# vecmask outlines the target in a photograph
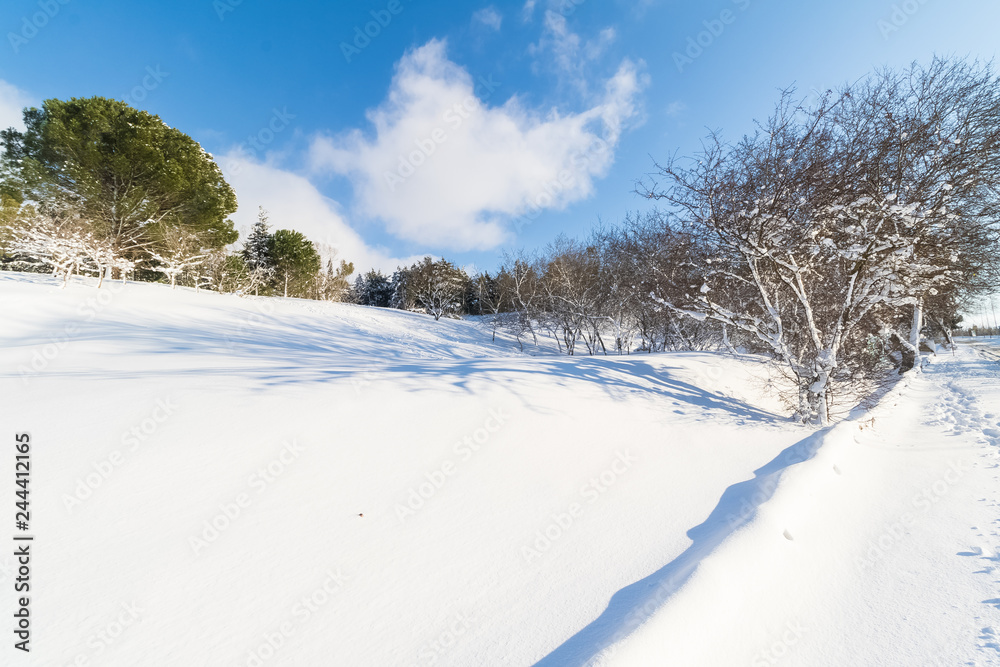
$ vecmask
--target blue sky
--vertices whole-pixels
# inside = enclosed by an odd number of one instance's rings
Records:
[[[632,193],[635,181],[651,170],[653,159],[693,151],[710,128],[734,137],[752,130],[752,119],[766,116],[781,89],[794,83],[804,95],[854,80],[880,65],[900,66],[938,54],[995,58],[1000,6],[988,0],[852,0],[824,3],[753,0],[674,1],[546,0],[446,3],[423,0],[381,0],[331,3],[216,0],[129,3],[104,0],[6,0],[0,7],[0,125],[16,123],[19,107],[46,99],[102,95],[126,100],[193,136],[216,156],[240,198],[237,227],[248,228],[263,204],[275,228],[294,228],[359,266],[391,269],[396,262],[425,254],[443,255],[465,265],[493,269],[502,250],[542,246],[560,233],[583,236],[599,221],[612,224],[647,204]]]

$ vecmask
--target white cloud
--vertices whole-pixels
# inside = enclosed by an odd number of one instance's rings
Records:
[[[217,160],[226,179],[236,191],[240,209],[232,216],[237,229],[249,230],[257,219],[259,205],[269,212],[269,219],[272,229],[294,229],[301,232],[320,248],[324,246],[336,250],[337,257],[354,263],[356,271],[367,271],[370,267],[390,272],[398,265],[412,263],[416,258],[395,258],[383,249],[369,247],[344,219],[336,202],[326,197],[305,177],[279,168],[271,164],[258,162],[235,150]]]
[[[549,50],[553,53],[557,65],[561,70],[570,71],[578,68],[581,40],[580,36],[569,29],[566,17],[550,10],[545,12],[544,21],[544,31],[542,39],[534,48],[538,51]]]
[[[541,66],[552,67],[561,75],[565,77],[585,95],[588,93],[589,79],[586,71],[589,64],[599,60],[616,40],[617,34],[613,27],[608,27],[600,31],[596,38],[586,40],[571,30],[566,15],[548,9],[544,14],[543,29],[538,42],[530,45],[528,52],[536,58],[535,69]]]
[[[522,11],[522,18],[526,23],[532,19],[536,5],[536,0],[526,0],[523,6]]]
[[[473,15],[473,21],[481,24],[496,31],[500,30],[502,22],[502,16],[492,5],[477,11]]]
[[[586,42],[586,55],[588,60],[597,60],[604,54],[608,47],[614,43],[617,37],[617,33],[613,27],[608,27],[600,31],[597,39]]]
[[[678,116],[687,110],[687,105],[680,101],[674,101],[667,105],[665,112],[667,116],[673,118]]]
[[[6,129],[10,127],[14,127],[20,130],[24,130],[22,108],[39,105],[37,101],[32,99],[27,93],[0,79],[0,129]]]
[[[363,215],[383,220],[390,232],[402,238],[459,250],[493,248],[509,239],[509,219],[537,209],[560,208],[593,194],[594,180],[604,176],[612,163],[616,144],[626,124],[638,115],[636,99],[645,82],[634,64],[626,60],[607,83],[599,101],[582,113],[560,114],[555,108],[545,113],[525,108],[515,95],[499,106],[488,106],[487,99],[499,95],[504,85],[489,78],[474,80],[466,70],[447,59],[445,42],[435,40],[406,54],[398,64],[386,101],[367,114],[374,128],[374,137],[357,130],[336,137],[318,136],[311,145],[312,168],[349,176],[354,186],[356,204]]]

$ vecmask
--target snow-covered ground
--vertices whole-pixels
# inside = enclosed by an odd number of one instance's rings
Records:
[[[347,305],[276,299],[246,299],[154,285],[74,284],[63,290],[48,277],[0,273],[0,433],[30,432],[33,439],[32,654],[4,650],[4,665],[234,665],[917,665],[1000,664],[1000,486],[997,463],[1000,365],[966,344],[955,355],[932,358],[924,374],[906,380],[871,413],[817,433],[791,423],[766,389],[767,368],[757,360],[691,353],[598,358],[526,355],[473,324]],[[0,549],[0,614],[12,615],[13,546]],[[9,499],[7,541],[13,532],[13,445],[0,458],[0,489]]]
[[[954,353],[930,358],[923,374],[906,379],[872,411],[822,433],[816,456],[787,472],[770,501],[758,510],[753,520],[700,562],[696,574],[636,632],[606,652],[608,665],[655,665],[657,656],[671,655],[670,665],[1000,665],[1000,467],[998,461],[1000,398],[1000,355],[987,348],[988,360],[968,344]]]

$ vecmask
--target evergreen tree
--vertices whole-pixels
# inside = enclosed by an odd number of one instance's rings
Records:
[[[302,233],[292,230],[277,230],[273,236],[273,256],[276,275],[283,290],[283,296],[306,296],[314,285],[321,267],[321,258],[312,243]]]
[[[242,256],[251,270],[273,267],[273,237],[269,232],[267,212],[263,207],[259,207],[258,220],[254,225],[244,245]]]
[[[367,285],[370,305],[384,308],[388,307],[392,294],[392,287],[389,278],[379,271],[372,270],[367,275]]]
[[[366,301],[366,280],[364,275],[359,275],[356,278],[350,290],[350,301],[359,305],[369,305]]]
[[[245,243],[241,254],[249,274],[250,283],[256,295],[261,287],[269,286],[274,276],[275,270],[274,247],[274,238],[269,231],[267,211],[262,207],[259,207],[258,220],[254,225]]]
[[[97,97],[64,101],[52,99],[44,101],[42,108],[24,110],[25,133],[11,129],[0,133],[3,155],[0,189],[17,200],[39,202],[41,209],[74,210],[96,240],[108,244],[116,266],[123,264],[118,259],[141,259],[145,248],[156,248],[157,239],[148,232],[157,225],[178,226],[198,237],[200,245],[208,249],[221,248],[239,237],[228,217],[237,209],[236,196],[212,158],[190,137],[164,123],[159,117],[140,111],[121,101]]]
[[[392,277],[390,283],[391,294],[388,306],[395,309],[408,310],[414,306],[414,300],[411,291],[411,287],[410,270],[406,268],[397,268]]]
[[[392,297],[393,291],[390,279],[379,271],[373,270],[357,278],[354,287],[354,301],[361,305],[385,308],[389,307]]]
[[[426,312],[438,320],[443,316],[456,316],[462,312],[464,296],[469,279],[465,272],[444,259],[435,261],[430,257],[425,257],[423,261],[410,267],[410,281],[413,298]]]

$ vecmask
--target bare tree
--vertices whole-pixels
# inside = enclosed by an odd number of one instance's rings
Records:
[[[540,281],[543,271],[540,260],[534,256],[520,252],[515,254],[505,253],[502,274],[504,280],[498,285],[503,297],[509,304],[509,309],[503,316],[504,328],[514,336],[523,350],[521,338],[529,333],[535,346],[537,342],[536,322],[542,317],[544,296]]]
[[[177,277],[200,267],[208,256],[210,251],[204,250],[198,237],[178,226],[166,225],[160,225],[155,234],[160,250],[149,250],[149,256],[156,264],[155,269],[168,277],[172,290],[176,287]],[[194,276],[193,282],[197,288],[198,277]]]
[[[665,184],[652,180],[639,185],[641,194],[667,203],[673,226],[690,230],[698,242],[703,285],[692,293],[660,299],[664,306],[689,317],[713,320],[753,337],[788,368],[799,388],[798,411],[805,421],[827,422],[834,383],[850,378],[865,367],[864,354],[876,322],[909,306],[915,313],[908,335],[890,333],[915,351],[921,328],[922,301],[935,289],[949,285],[977,289],[969,270],[992,275],[996,256],[997,187],[1000,164],[1000,96],[996,79],[988,68],[938,60],[926,69],[915,65],[901,73],[883,72],[861,83],[827,95],[813,108],[802,108],[789,90],[756,134],[730,146],[713,134],[700,155],[686,165],[674,158],[657,168]]]
[[[478,275],[474,278],[473,284],[480,311],[490,325],[492,334],[492,340],[495,341],[497,329],[505,328],[505,321],[513,309],[511,300],[510,277],[502,267],[496,276],[491,276],[488,271]]]
[[[53,276],[61,276],[63,288],[88,260],[89,254],[86,247],[85,231],[78,226],[72,216],[65,214],[39,214],[35,213],[25,227],[15,230],[10,245],[13,252],[24,254],[38,264],[51,266]]]
[[[551,328],[559,332],[555,339],[565,345],[566,353],[573,355],[578,340],[583,340],[590,354],[594,354],[599,347],[604,348],[600,332],[601,317],[600,312],[602,289],[599,281],[600,275],[599,257],[595,247],[584,245],[561,236],[547,248],[541,282],[545,297],[544,313]]]

